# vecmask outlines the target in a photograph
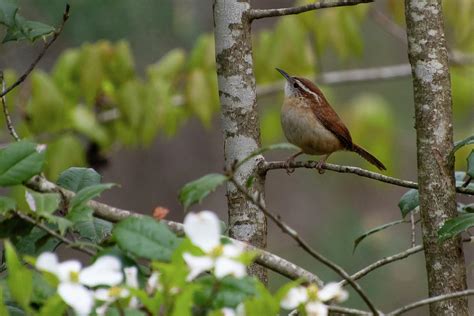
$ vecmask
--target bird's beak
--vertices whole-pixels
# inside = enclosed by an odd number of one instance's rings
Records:
[[[294,81],[293,80],[293,78],[287,73],[281,69],[277,68],[275,69],[279,72],[280,72],[281,75],[285,77],[285,79],[289,81],[290,82]]]

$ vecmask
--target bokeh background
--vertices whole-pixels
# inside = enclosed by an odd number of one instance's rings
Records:
[[[49,143],[48,176],[54,180],[60,170],[73,165],[91,165],[100,171],[105,181],[119,183],[120,187],[104,194],[100,200],[115,206],[147,214],[159,205],[170,209],[167,219],[181,221],[185,213],[177,198],[179,189],[186,183],[208,173],[223,171],[223,145],[215,86],[213,38],[212,0],[172,0],[73,0],[70,19],[63,33],[39,65],[39,70],[11,99],[10,103],[20,134]],[[279,66],[290,73],[319,79],[324,72],[403,64],[408,62],[404,39],[403,0],[379,0],[376,4],[320,11],[297,16],[259,20],[253,24],[255,67],[258,87],[275,86],[274,92],[259,95],[263,144],[270,144],[284,141],[279,122],[283,83],[274,68]],[[289,177],[283,170],[269,172],[266,187],[267,206],[280,215],[318,250],[353,273],[379,258],[410,248],[410,229],[408,224],[398,226],[369,237],[353,252],[353,240],[370,228],[402,218],[397,203],[407,190],[352,175],[329,172],[321,175],[313,170],[298,170]],[[380,158],[388,167],[387,174],[416,181],[416,148],[411,77],[405,76],[394,79],[356,82],[320,86],[351,131],[354,140]],[[382,309],[388,310],[427,296],[423,254],[419,253],[375,271],[361,280],[361,284]],[[474,68],[468,57],[466,62],[452,68],[455,140],[474,134]],[[474,5],[468,0],[445,0],[447,37],[451,50],[469,57],[474,53],[472,12]],[[337,280],[336,276],[299,249],[294,242],[269,222],[268,249],[319,275],[325,280]],[[1,44],[0,49],[0,68],[12,70],[7,74],[12,78],[28,66],[42,45],[22,42]],[[57,25],[65,5],[63,0],[20,0],[22,16]],[[220,189],[190,210],[211,209],[226,219],[225,190]],[[338,153],[330,157],[330,162],[371,168],[355,154]],[[255,0],[251,4],[257,8],[292,6],[295,1]],[[465,245],[469,284],[474,287],[472,264],[474,253],[471,245]],[[457,152],[456,170],[465,170],[465,158],[472,147]],[[286,280],[271,272],[270,286],[275,289]],[[291,152],[273,152],[266,155],[268,159],[284,160]],[[364,308],[355,294],[348,303]],[[418,309],[410,315],[427,315],[427,309]],[[459,197],[463,203],[474,203],[473,198]],[[74,110],[79,103],[83,112]],[[91,117],[95,124],[84,123]]]

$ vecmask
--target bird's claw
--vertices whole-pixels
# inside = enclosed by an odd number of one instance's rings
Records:
[[[295,168],[291,167],[290,165],[293,161],[293,159],[290,159],[286,161],[285,164],[286,173],[289,175],[291,175],[293,172],[294,174]]]
[[[324,161],[319,161],[316,166],[315,168],[317,169],[319,174],[324,174],[325,172],[324,168],[323,170]]]

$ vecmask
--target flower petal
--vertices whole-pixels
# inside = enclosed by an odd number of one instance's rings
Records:
[[[133,266],[129,267],[124,268],[125,280],[125,284],[130,287],[133,288],[137,288],[139,287],[137,275],[138,271],[137,267]]]
[[[234,244],[227,244],[223,246],[223,256],[231,258],[235,258],[241,255],[243,251],[243,248]]]
[[[192,243],[199,247],[207,253],[219,245],[220,245],[220,232],[221,232],[219,219],[213,212],[209,211],[202,211],[199,213],[190,213],[185,217],[184,222],[184,230],[186,234],[190,239]]]
[[[327,316],[328,314],[328,309],[327,305],[320,303],[322,302],[317,301],[313,301],[306,304],[305,308],[307,316]]]
[[[123,278],[123,275],[121,271],[121,262],[116,257],[112,256],[102,256],[97,259],[92,265],[82,270],[79,276],[79,280],[82,284],[93,287],[100,285],[105,285],[114,286],[122,282]]]
[[[61,282],[77,282],[76,276],[78,275],[81,270],[82,265],[81,264],[78,260],[68,260],[58,264],[58,271],[57,275]]]
[[[152,294],[155,290],[161,291],[163,288],[162,284],[160,282],[160,273],[156,271],[154,271],[150,276],[147,281],[146,284],[146,291],[148,294]]]
[[[305,303],[308,299],[307,289],[305,287],[297,286],[299,287],[294,287],[289,290],[285,297],[281,300],[280,305],[283,308],[289,310],[297,308],[300,304]]]
[[[210,270],[213,266],[214,264],[213,260],[209,257],[205,256],[195,256],[189,253],[184,253],[183,258],[190,269],[190,273],[187,277],[187,281],[191,281],[192,280],[196,277],[203,272]]]
[[[225,307],[220,310],[220,311],[223,316],[236,316],[236,311],[235,313],[234,309],[227,307]]]
[[[238,278],[244,277],[246,274],[246,266],[240,262],[239,262],[235,260],[224,257],[220,257],[216,260],[214,273],[217,278],[222,278],[228,275],[232,275]]]
[[[76,283],[60,283],[58,287],[58,293],[66,304],[73,308],[77,315],[85,316],[90,314],[94,305],[93,292],[81,285]]]
[[[343,289],[342,288],[340,284],[335,282],[331,282],[331,283],[326,284],[323,288],[318,291],[318,299],[324,302],[335,299],[338,303],[339,302],[345,301],[348,297],[348,292]]]
[[[51,252],[44,252],[37,258],[35,266],[38,270],[45,271],[49,272],[58,276],[58,258],[56,254]]]

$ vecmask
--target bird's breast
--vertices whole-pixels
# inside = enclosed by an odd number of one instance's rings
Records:
[[[342,149],[341,144],[335,135],[324,126],[317,118],[310,106],[303,100],[296,98],[287,98],[282,106],[281,115],[281,122],[283,131],[288,141],[302,149],[304,153],[314,155],[328,154],[338,150]]]

